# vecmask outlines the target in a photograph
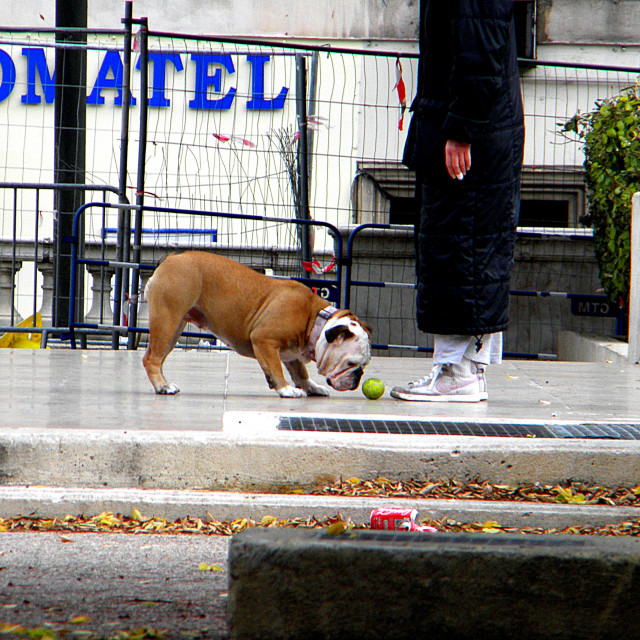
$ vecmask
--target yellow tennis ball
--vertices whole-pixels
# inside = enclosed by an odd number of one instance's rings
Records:
[[[381,380],[373,378],[369,378],[363,383],[362,387],[362,391],[365,396],[370,399],[375,400],[381,397],[384,393],[385,389],[385,385]]]

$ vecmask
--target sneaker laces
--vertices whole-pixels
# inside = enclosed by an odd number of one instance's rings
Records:
[[[438,376],[444,365],[438,364],[439,365],[434,365],[430,373],[426,376],[418,380],[409,382],[407,385],[407,388],[411,388],[419,386],[428,385],[428,388],[432,388],[436,381]]]
[[[449,365],[438,364],[433,367],[431,374],[430,373],[431,380],[429,384],[428,389],[434,389],[439,376],[443,369]]]

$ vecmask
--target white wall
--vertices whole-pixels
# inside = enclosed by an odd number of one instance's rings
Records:
[[[544,43],[600,44],[631,45],[640,43],[640,35],[637,28],[640,23],[640,3],[636,0],[543,0],[538,3],[539,42]]]
[[[338,39],[410,40],[416,38],[419,0],[208,0],[183,0],[179,2],[161,2],[157,0],[134,0],[133,11],[135,17],[148,16],[151,30],[190,33],[199,35],[280,36]],[[3,25],[55,27],[55,0],[24,0],[16,3],[4,0],[0,20]],[[89,0],[89,26],[96,28],[119,27],[119,22],[124,12],[124,2],[119,0]]]

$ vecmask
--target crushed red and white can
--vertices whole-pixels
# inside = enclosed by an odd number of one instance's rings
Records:
[[[401,508],[376,508],[371,512],[370,517],[371,528],[381,530],[399,530],[402,523],[412,523],[415,525],[418,512],[416,509]]]
[[[427,525],[421,525],[411,521],[406,521],[399,524],[398,530],[427,532],[436,533],[437,529],[431,526]]]
[[[415,509],[401,508],[376,508],[371,512],[370,517],[371,528],[379,530],[419,531],[428,532],[437,532],[436,528],[425,525],[421,525],[416,522],[418,511]]]

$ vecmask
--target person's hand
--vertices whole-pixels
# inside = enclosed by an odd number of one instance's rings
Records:
[[[471,145],[467,143],[461,143],[450,139],[446,141],[445,150],[445,160],[447,171],[452,179],[462,180],[471,166]]]

